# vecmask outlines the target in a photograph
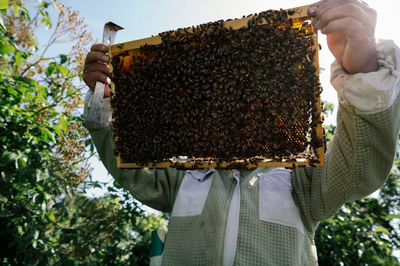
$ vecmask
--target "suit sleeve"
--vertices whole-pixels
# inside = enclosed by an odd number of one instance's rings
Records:
[[[155,209],[166,212],[171,212],[176,196],[178,190],[184,175],[184,171],[180,171],[174,168],[158,169],[149,169],[147,168],[135,170],[117,168],[116,158],[114,155],[114,142],[113,133],[111,127],[111,111],[109,99],[105,99],[103,107],[103,127],[99,129],[88,128],[90,134],[94,143],[100,158],[105,167],[112,176],[139,201]],[[91,93],[90,91],[85,101],[84,117],[87,117],[87,113],[90,108]]]
[[[295,201],[300,210],[304,223],[309,230],[313,230],[319,222],[336,214],[344,203],[362,198],[372,193],[384,184],[391,170],[396,150],[400,124],[400,100],[398,96],[400,89],[399,83],[400,57],[399,49],[391,42],[385,41],[378,44],[380,69],[376,72],[351,75],[345,72],[338,61],[332,65],[332,72],[331,81],[338,93],[340,102],[337,118],[337,127],[333,138],[330,142],[325,157],[325,166],[320,168],[306,168],[294,170],[292,179],[293,189],[292,194]]]

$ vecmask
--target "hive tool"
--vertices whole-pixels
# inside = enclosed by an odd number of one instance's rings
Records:
[[[102,128],[102,115],[103,101],[105,88],[105,84],[101,82],[97,81],[95,87],[94,92],[90,106],[89,112],[87,120],[85,124],[88,128]],[[116,36],[117,31],[124,29],[124,28],[112,22],[108,22],[104,25],[103,38],[103,43],[109,45],[113,44]]]

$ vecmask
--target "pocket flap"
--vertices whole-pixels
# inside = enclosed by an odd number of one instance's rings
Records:
[[[267,173],[260,174],[259,207],[259,211],[260,219],[267,222],[275,223],[296,228],[304,235],[304,227],[301,219],[299,210],[295,204],[292,196],[291,173],[289,170],[282,168],[277,168]]]
[[[201,214],[207,198],[214,174],[214,170],[211,170],[206,173],[202,173],[199,171],[187,171],[184,177],[180,187],[173,207],[172,216],[192,216]]]

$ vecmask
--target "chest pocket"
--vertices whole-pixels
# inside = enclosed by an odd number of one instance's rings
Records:
[[[260,219],[264,221],[283,225],[296,228],[304,235],[304,227],[302,223],[299,211],[293,200],[291,193],[292,189],[291,182],[291,175],[290,171],[283,168],[277,168],[259,175],[260,180],[259,201],[259,211]]]
[[[202,173],[198,171],[187,171],[183,179],[176,198],[172,212],[172,216],[192,216],[201,214],[205,204],[211,185],[214,174],[214,170],[211,170],[206,173]]]

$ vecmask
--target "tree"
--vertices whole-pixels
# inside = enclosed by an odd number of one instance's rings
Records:
[[[0,191],[0,263],[5,265],[26,264],[130,264],[135,265],[146,264],[149,258],[150,230],[162,226],[166,220],[161,217],[151,216],[147,217],[136,202],[125,192],[111,189],[109,195],[96,199],[87,198],[84,194],[86,187],[103,185],[91,181],[90,170],[87,160],[93,153],[93,145],[82,123],[81,113],[83,84],[81,75],[87,44],[92,42],[91,37],[78,13],[56,1],[34,1],[29,3],[29,9],[23,0],[8,1],[0,0]],[[70,50],[55,56],[48,56],[49,48],[60,42],[71,42]],[[50,38],[41,50],[35,32],[40,26],[51,30]],[[50,18],[54,12],[57,16],[55,23]]]
[[[43,1],[33,10],[28,10],[23,1],[12,1],[7,5],[2,1],[2,26],[0,38],[0,165],[1,172],[0,189],[0,218],[2,242],[0,254],[2,262],[14,264],[23,263],[48,263],[49,257],[56,252],[56,239],[50,237],[49,233],[63,217],[55,215],[52,210],[56,204],[61,203],[60,199],[74,191],[89,174],[89,167],[85,162],[87,155],[83,152],[86,148],[87,133],[81,130],[81,118],[73,113],[82,102],[80,98],[80,89],[74,84],[82,66],[78,55],[84,51],[81,49],[90,38],[84,31],[78,36],[70,30],[76,26],[80,31],[85,27],[77,15],[69,9],[54,2],[53,4],[59,11],[59,17],[49,42],[39,54],[38,41],[34,35],[35,28],[43,24],[51,28],[51,23],[48,10],[51,4]],[[70,55],[62,54],[56,57],[46,58],[46,51],[53,44],[65,36],[77,38]],[[37,13],[31,18],[32,11]]]
[[[149,261],[151,234],[152,231],[166,226],[167,220],[161,216],[151,215],[145,215],[144,211],[133,201],[131,196],[127,192],[123,192],[123,197],[116,191],[110,192],[110,194],[100,198],[91,199],[81,194],[75,194],[74,197],[68,198],[64,203],[67,207],[68,219],[64,219],[61,230],[56,232],[58,235],[54,236],[59,240],[60,251],[57,260],[62,264],[81,264],[86,265],[90,264],[113,265],[148,265]],[[60,208],[55,208],[55,212],[61,214],[64,210],[64,206]]]

